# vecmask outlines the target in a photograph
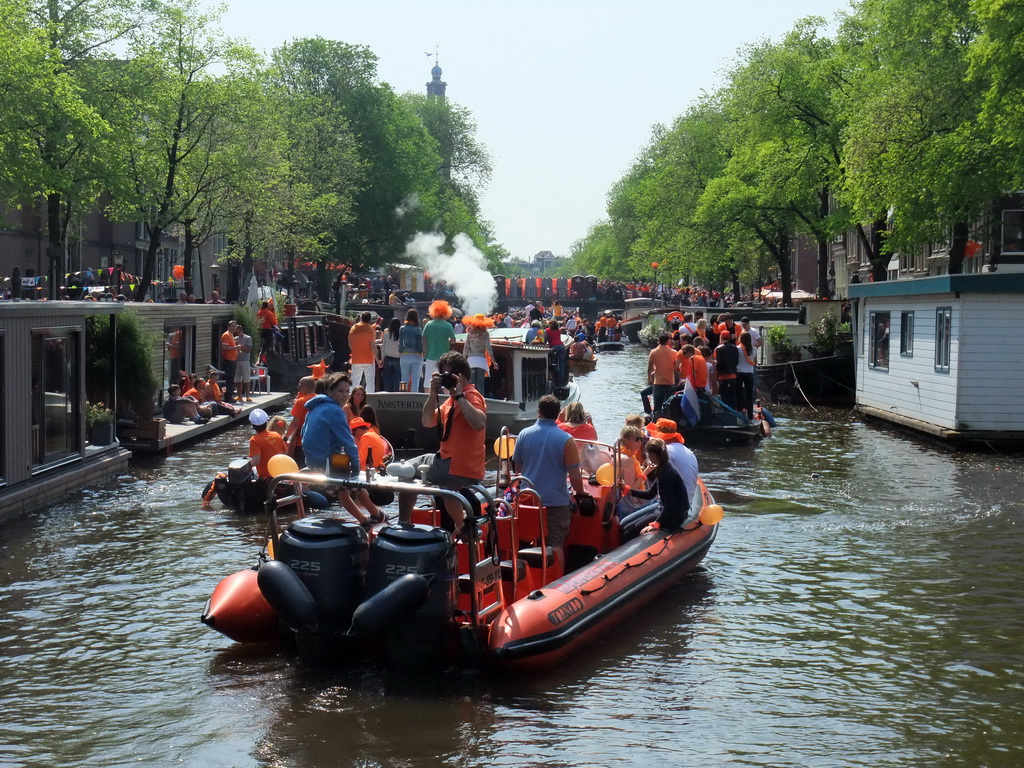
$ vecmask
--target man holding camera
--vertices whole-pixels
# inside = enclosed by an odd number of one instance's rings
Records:
[[[431,380],[421,415],[421,422],[424,427],[438,427],[440,439],[439,453],[425,455],[413,460],[414,467],[427,467],[423,473],[423,479],[430,484],[451,490],[457,490],[483,481],[486,456],[485,438],[487,417],[484,396],[470,383],[470,367],[465,357],[458,352],[450,351],[441,356]],[[445,507],[455,526],[456,533],[460,532],[465,521],[465,511],[460,503],[445,498]],[[409,522],[416,496],[412,494],[399,494],[399,522]],[[449,394],[448,399],[438,407],[438,394],[443,387]]]

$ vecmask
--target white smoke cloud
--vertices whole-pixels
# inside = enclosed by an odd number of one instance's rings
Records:
[[[402,219],[411,212],[419,208],[420,206],[420,199],[417,193],[413,192],[405,198],[403,200],[395,209],[395,214],[398,219]]]
[[[416,234],[406,246],[406,255],[428,271],[435,282],[444,280],[458,296],[463,310],[468,314],[490,313],[496,304],[497,293],[493,277],[486,267],[484,254],[476,248],[468,235],[460,233],[451,240],[454,251],[451,255],[443,252],[446,242],[445,235],[434,232]]]

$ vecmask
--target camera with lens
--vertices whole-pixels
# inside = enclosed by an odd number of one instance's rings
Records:
[[[444,389],[452,390],[458,385],[458,378],[455,373],[447,372],[441,373],[440,384]]]

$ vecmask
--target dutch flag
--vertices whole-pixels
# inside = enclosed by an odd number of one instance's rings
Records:
[[[700,420],[700,408],[697,393],[690,380],[686,379],[684,390],[681,400],[681,406],[683,414],[691,426],[696,426]]]

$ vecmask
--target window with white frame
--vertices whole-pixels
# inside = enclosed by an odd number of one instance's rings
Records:
[[[913,357],[914,327],[914,311],[908,311],[906,312],[901,312],[900,337],[900,354],[904,357]]]
[[[870,341],[870,367],[887,370],[889,366],[890,311],[884,312],[870,312],[869,317],[869,324],[867,330]]]
[[[936,309],[935,349],[935,371],[945,373],[950,372],[951,342],[951,324],[952,311],[950,307],[941,307]]]

